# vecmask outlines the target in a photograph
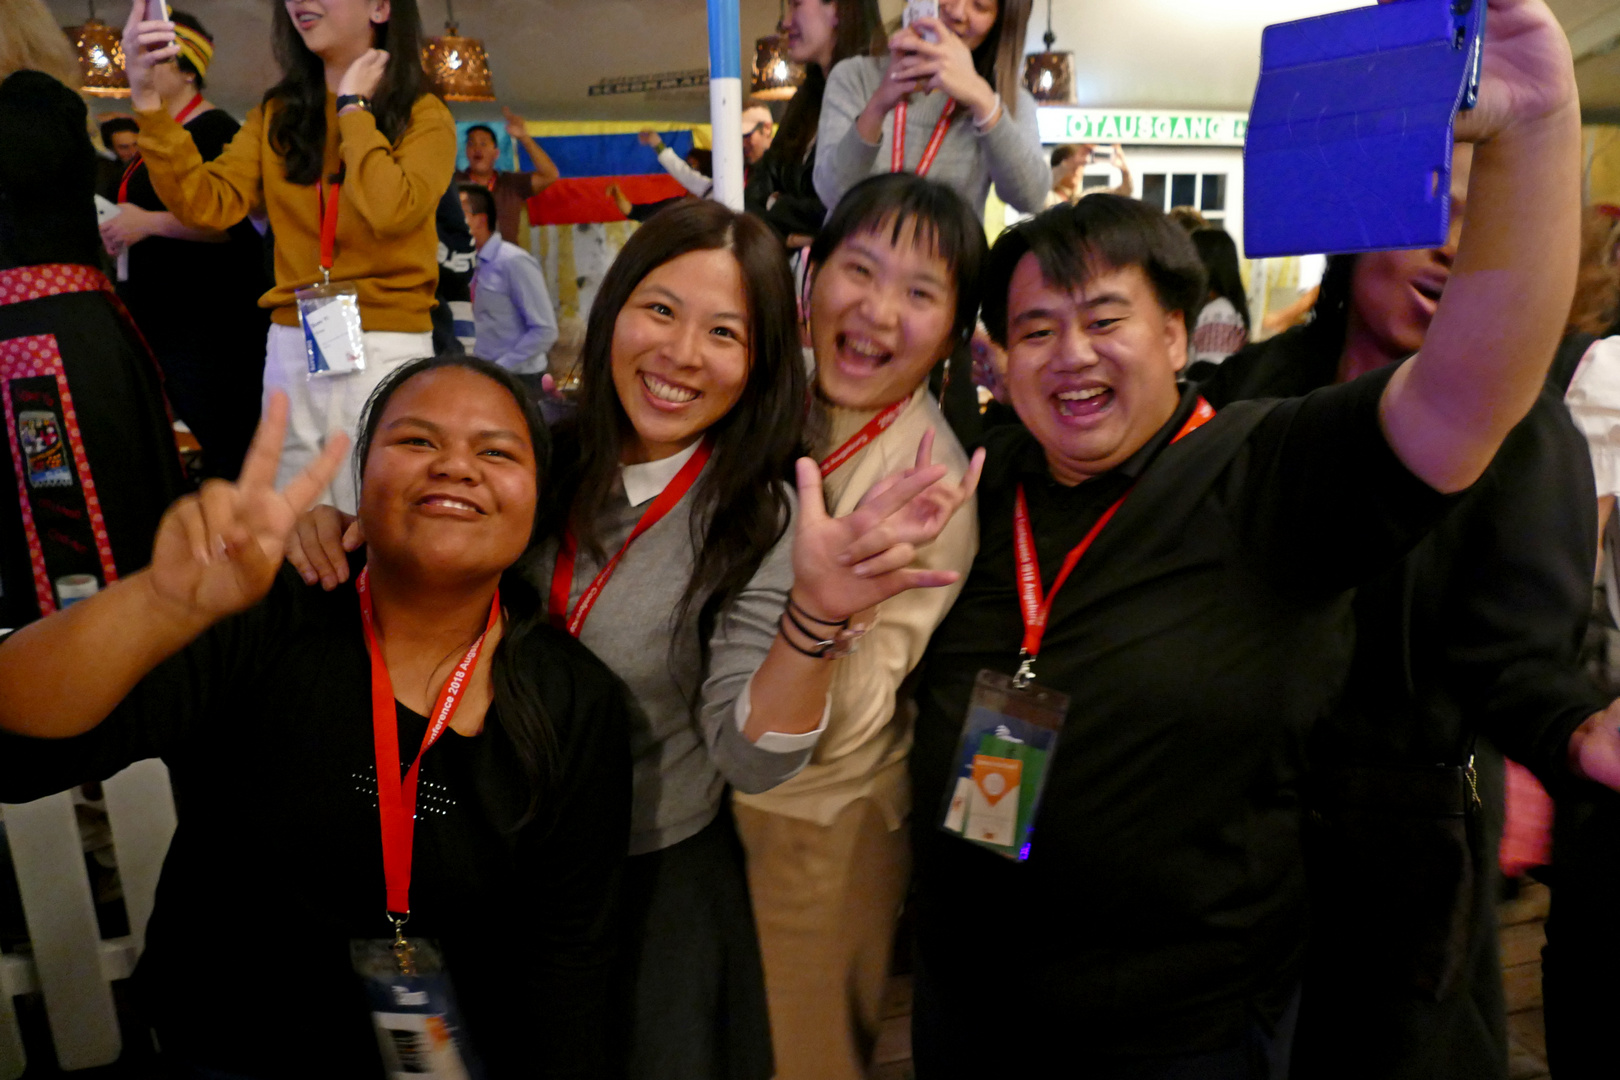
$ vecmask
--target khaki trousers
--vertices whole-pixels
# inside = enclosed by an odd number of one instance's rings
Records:
[[[864,798],[847,807],[830,826],[738,805],[734,812],[747,857],[748,880],[760,938],[778,1080],[861,1080],[866,1076],[878,1036],[898,914],[906,892],[911,867],[907,829],[890,830],[878,805]]]

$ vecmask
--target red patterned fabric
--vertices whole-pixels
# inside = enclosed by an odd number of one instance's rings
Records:
[[[102,291],[115,296],[111,283],[99,270],[82,264],[44,264],[0,271],[0,305],[18,303],[66,293]]]
[[[53,378],[59,393],[67,443],[82,491],[104,583],[111,584],[118,576],[102,510],[89,465],[56,339],[51,335],[31,335],[0,341],[0,397],[3,401],[8,438],[19,432],[16,403],[13,398],[13,380],[41,376]],[[35,587],[42,614],[48,614],[56,609],[54,589],[47,569],[43,546],[34,520],[26,474],[28,466],[26,448],[15,444],[12,453],[25,534],[28,543]],[[87,291],[74,288],[58,288],[56,292]],[[100,274],[85,267],[86,271],[105,281]]]

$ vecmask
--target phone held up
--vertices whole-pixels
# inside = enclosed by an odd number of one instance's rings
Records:
[[[939,0],[907,0],[902,17],[902,26],[909,28],[916,21],[923,18],[939,19]],[[936,41],[933,32],[925,28],[921,28],[917,31],[920,37],[932,42]]]
[[[170,10],[166,0],[146,0],[146,6],[145,19],[149,21],[170,21]]]

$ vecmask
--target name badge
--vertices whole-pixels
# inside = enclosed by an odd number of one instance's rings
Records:
[[[948,786],[939,819],[939,828],[1019,863],[1028,859],[1049,764],[1070,703],[1068,695],[1031,683],[1020,688],[1013,677],[986,669],[978,674],[955,757],[954,781]]]
[[[390,1080],[483,1080],[484,1073],[468,1047],[438,947],[425,939],[351,941],[351,958],[364,985],[386,1073]]]
[[[305,344],[308,375],[313,378],[342,375],[365,369],[366,364],[365,351],[357,289],[354,284],[345,282],[323,284],[297,290],[295,294]]]

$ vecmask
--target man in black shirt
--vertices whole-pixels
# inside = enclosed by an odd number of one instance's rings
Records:
[[[1357,644],[1346,694],[1313,731],[1308,749],[1314,827],[1306,837],[1313,925],[1293,1064],[1307,1076],[1379,1080],[1508,1080],[1508,1045],[1495,912],[1504,795],[1502,752],[1534,769],[1553,790],[1571,789],[1564,760],[1568,729],[1604,707],[1609,699],[1582,672],[1577,653],[1590,609],[1597,531],[1593,475],[1587,446],[1562,399],[1584,346],[1577,343],[1484,473],[1441,524],[1399,562],[1359,588],[1355,605]],[[1451,237],[1441,249],[1334,256],[1323,281],[1314,321],[1237,353],[1201,384],[1201,392],[1217,409],[1237,400],[1300,394],[1392,365],[1420,349],[1458,248],[1471,148],[1459,146],[1454,160]],[[1450,774],[1460,777],[1438,803],[1428,791],[1434,779]],[[1377,903],[1369,903],[1368,867],[1377,867]],[[1471,787],[1479,798],[1450,801]]]
[[[1305,921],[1301,793],[1305,739],[1342,690],[1351,654],[1350,590],[1399,558],[1485,470],[1499,445],[1537,396],[1570,297],[1578,222],[1579,131],[1569,57],[1560,29],[1540,0],[1494,5],[1481,105],[1458,120],[1459,137],[1482,142],[1470,190],[1475,204],[1498,210],[1470,220],[1424,354],[1406,364],[1288,401],[1238,404],[1200,425],[1197,392],[1177,387],[1190,312],[1203,295],[1202,269],[1185,234],[1142,203],[1104,195],[1052,210],[1004,235],[991,256],[984,323],[1009,352],[1008,389],[1025,428],[994,431],[979,503],[981,550],[957,604],[935,635],[923,669],[912,771],[916,795],[919,958],[913,1040],[919,1078],[987,1071],[1018,1075],[1086,1047],[1090,1077],[1249,1077],[1286,1076],[1286,1018],[1297,987]],[[1033,670],[1035,684],[1071,696],[1062,736],[1050,763],[1024,866],[938,829],[977,671],[1014,672],[1032,621],[1022,613],[1018,570],[1031,569],[1041,597],[1050,597],[1061,564],[1106,515],[1112,515],[1053,600]],[[1568,743],[1571,765],[1620,783],[1620,736],[1593,716]],[[1026,499],[1036,565],[1014,557],[1014,505]]]

